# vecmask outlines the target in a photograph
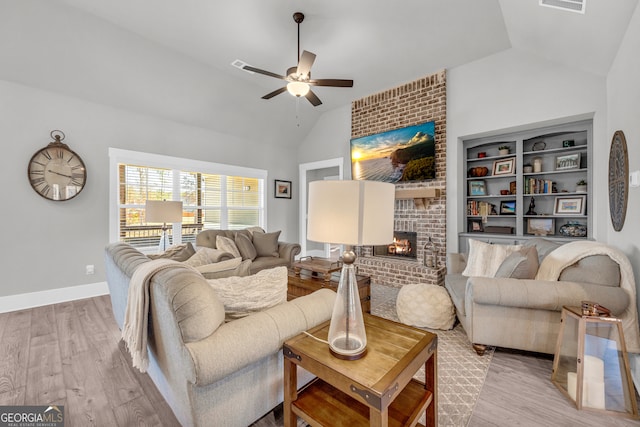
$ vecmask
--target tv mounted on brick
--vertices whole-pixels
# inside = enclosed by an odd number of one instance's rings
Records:
[[[425,123],[358,138],[351,139],[352,175],[354,179],[382,181],[395,183],[396,182],[421,181],[435,179],[436,170],[435,153],[435,121]]]

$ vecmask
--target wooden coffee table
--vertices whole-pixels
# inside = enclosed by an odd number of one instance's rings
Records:
[[[416,422],[426,410],[426,426],[437,426],[437,338],[435,334],[374,316],[364,314],[367,337],[367,354],[359,360],[342,360],[331,355],[328,345],[304,334],[299,335],[285,342],[283,349],[284,355],[284,427],[295,427],[298,415],[313,426],[358,426],[421,425]],[[298,365],[318,377],[300,391],[296,390]],[[326,341],[330,322],[326,322],[307,332]],[[421,367],[425,365],[425,384],[412,378]]]
[[[288,276],[288,281],[287,300],[291,300],[301,296],[307,295],[320,289],[324,288],[328,288],[336,291],[338,286],[340,276],[340,272],[334,272],[329,281],[324,281],[324,276],[315,274],[309,271],[303,270],[297,273],[293,269],[289,269]],[[369,276],[356,275],[356,278],[363,312],[370,313],[370,285],[371,281]]]

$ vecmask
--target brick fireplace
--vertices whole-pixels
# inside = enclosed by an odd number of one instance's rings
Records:
[[[435,180],[396,183],[396,196],[394,229],[399,232],[415,233],[415,257],[402,256],[376,255],[373,247],[357,248],[359,253],[357,261],[358,273],[370,276],[373,283],[397,287],[412,283],[426,283],[443,285],[444,281],[446,254],[446,76],[445,70],[389,90],[352,102],[352,139],[435,120],[436,162],[436,176]],[[424,261],[425,245],[431,239],[438,251],[436,268],[426,267]],[[425,189],[439,189],[439,193],[435,197],[417,198],[403,196],[402,192],[419,191]]]

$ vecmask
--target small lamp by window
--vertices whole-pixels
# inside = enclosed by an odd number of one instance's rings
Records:
[[[164,200],[160,201],[156,200],[147,200],[145,206],[146,223],[163,223],[161,239],[159,245],[159,250],[164,252],[169,245],[170,247],[169,237],[166,232],[167,228],[167,223],[177,223],[182,221],[182,201],[168,201]]]

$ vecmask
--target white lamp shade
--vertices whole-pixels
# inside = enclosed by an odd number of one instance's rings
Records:
[[[182,222],[182,201],[168,201],[146,200],[145,210],[146,222],[148,223],[152,222],[157,223],[169,223]]]
[[[308,212],[307,239],[319,242],[352,245],[378,245],[387,244],[393,241],[394,210],[395,200],[395,184],[372,181],[345,180],[347,181],[314,181],[309,184],[308,200]]]

